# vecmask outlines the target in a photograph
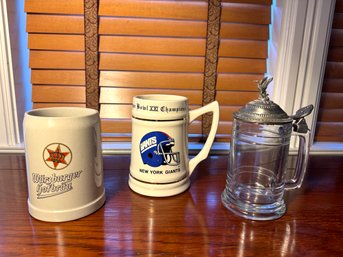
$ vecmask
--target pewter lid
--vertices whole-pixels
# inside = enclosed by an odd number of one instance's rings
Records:
[[[248,122],[270,124],[276,124],[289,123],[293,121],[293,118],[289,117],[281,108],[281,107],[270,100],[267,92],[266,91],[268,84],[274,79],[265,77],[263,80],[257,81],[257,85],[259,90],[260,95],[258,99],[250,102],[243,107],[238,111],[233,114],[234,118],[244,121]]]

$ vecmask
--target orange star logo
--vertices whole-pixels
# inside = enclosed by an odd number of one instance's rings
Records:
[[[60,143],[54,143],[49,145],[44,149],[43,156],[46,165],[52,169],[57,170],[63,169],[69,165],[71,161],[71,151],[68,146],[65,145]]]

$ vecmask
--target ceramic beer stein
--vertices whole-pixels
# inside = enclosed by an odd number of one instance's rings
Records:
[[[141,95],[133,98],[132,115],[132,144],[129,183],[130,188],[137,193],[149,196],[162,197],[174,195],[178,194],[186,190],[190,184],[189,178],[198,163],[207,157],[215,137],[219,119],[219,104],[215,101],[198,109],[189,111],[188,100],[186,97],[174,95],[156,95]],[[193,120],[209,111],[213,113],[211,129],[206,142],[204,146],[197,156],[189,160],[188,155],[188,126]]]
[[[105,193],[103,179],[103,170],[100,133],[100,120],[98,111],[92,109],[67,107],[54,107],[33,110],[25,113],[23,126],[24,130],[25,151],[28,189],[29,196],[28,201],[29,213],[38,220],[57,222],[73,220],[89,215],[99,209],[105,203]]]

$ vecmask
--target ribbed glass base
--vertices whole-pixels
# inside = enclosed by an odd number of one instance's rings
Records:
[[[240,200],[233,197],[229,191],[226,188],[221,195],[222,202],[224,206],[235,214],[244,218],[252,220],[273,220],[279,218],[285,214],[286,208],[285,204],[283,200],[276,202],[268,204],[253,204],[248,202],[244,202]]]

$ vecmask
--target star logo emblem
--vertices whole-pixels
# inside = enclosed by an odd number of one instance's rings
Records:
[[[43,152],[43,158],[46,165],[50,168],[56,170],[60,170],[65,168],[70,164],[72,157],[72,153],[69,147],[64,144],[60,143],[53,143],[45,147],[45,148]]]

